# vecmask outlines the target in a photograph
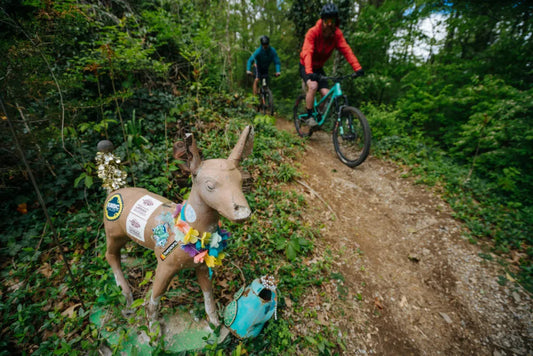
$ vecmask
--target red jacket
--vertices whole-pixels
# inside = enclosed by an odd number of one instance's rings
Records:
[[[341,30],[337,26],[335,30],[334,37],[331,39],[326,40],[323,35],[322,26],[322,19],[319,19],[315,25],[309,29],[306,35],[300,56],[300,63],[304,65],[306,74],[313,73],[313,70],[323,67],[324,63],[328,60],[335,47],[341,52],[352,67],[354,71],[356,71],[362,68],[353,52],[345,39]]]

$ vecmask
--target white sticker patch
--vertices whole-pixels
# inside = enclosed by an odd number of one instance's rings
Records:
[[[192,222],[196,221],[196,213],[194,209],[191,205],[187,204],[185,208],[185,218],[187,222]]]
[[[151,215],[162,203],[162,202],[148,195],[145,195],[138,200],[134,205],[127,218],[126,225],[127,234],[141,241],[145,242],[144,235],[144,231],[148,220]]]

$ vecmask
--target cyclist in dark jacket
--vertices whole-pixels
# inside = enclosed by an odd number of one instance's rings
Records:
[[[248,75],[254,75],[255,79],[253,85],[253,91],[256,96],[258,92],[257,88],[257,84],[260,78],[268,75],[268,69],[271,62],[274,62],[276,71],[275,75],[276,77],[280,75],[280,60],[275,49],[269,45],[269,38],[266,36],[262,36],[260,40],[261,46],[252,54],[248,60],[247,64],[246,69]],[[253,68],[255,73],[252,73],[252,65],[255,61],[255,63]]]
[[[307,124],[310,126],[316,126],[316,122],[311,116],[314,99],[316,91],[320,90],[322,97],[329,92],[327,80],[319,80],[320,75],[325,76],[323,66],[330,57],[334,49],[340,51],[357,74],[361,75],[365,74],[363,70],[352,50],[346,41],[342,32],[339,28],[338,7],[332,3],[324,5],[321,11],[321,17],[312,28],[309,29],[305,37],[304,43],[300,55],[300,75],[308,87],[306,98],[306,105],[310,119]]]

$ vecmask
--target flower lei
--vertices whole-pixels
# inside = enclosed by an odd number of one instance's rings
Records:
[[[211,268],[222,264],[222,260],[226,255],[221,251],[226,247],[230,234],[219,226],[214,233],[205,232],[201,233],[188,225],[185,220],[183,207],[186,205],[186,201],[184,205],[178,204],[173,216],[176,229],[173,229],[175,233],[175,240],[182,243],[181,248],[187,252],[193,258],[195,263],[200,263],[205,262],[209,268],[210,276],[212,273]]]

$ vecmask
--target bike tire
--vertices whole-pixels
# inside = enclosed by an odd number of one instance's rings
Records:
[[[296,131],[300,137],[310,137],[314,131],[304,122],[307,117],[306,101],[306,95],[302,94],[297,99],[294,106],[293,111],[293,120],[295,125]]]
[[[261,101],[262,107],[262,113],[265,115],[270,114],[271,116],[273,111],[272,104],[272,94],[270,89],[269,88],[265,88],[263,89],[262,98],[262,103]]]
[[[361,111],[356,108],[347,106],[343,108],[340,117],[336,122],[333,129],[332,136],[334,147],[338,158],[346,165],[353,168],[364,162],[369,155],[371,143],[371,132],[370,127],[366,118]]]
[[[265,102],[267,105],[267,110],[272,117],[274,113],[273,97],[272,92],[269,88],[268,88],[265,93],[267,97],[265,98]]]

